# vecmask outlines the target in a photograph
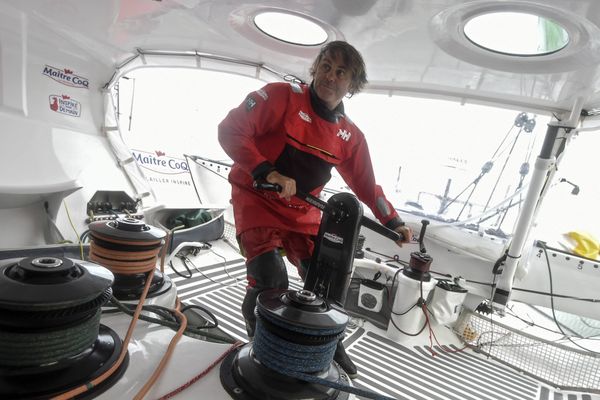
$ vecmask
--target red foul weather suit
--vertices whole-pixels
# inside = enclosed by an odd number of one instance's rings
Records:
[[[376,184],[369,152],[363,132],[344,114],[342,102],[334,111],[328,110],[308,85],[278,82],[269,84],[247,96],[244,102],[230,112],[219,126],[219,142],[234,163],[229,175],[237,235],[254,228],[272,228],[312,235],[317,235],[321,214],[318,209],[295,197],[288,201],[278,197],[276,193],[255,190],[252,186],[254,180],[265,176],[273,170],[296,180],[297,188],[317,196],[331,177],[331,168],[335,167],[353,192],[370,208],[378,219],[390,229],[396,228],[401,221],[392,205],[386,198],[381,187]]]

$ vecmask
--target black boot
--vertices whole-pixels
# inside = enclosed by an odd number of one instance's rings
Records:
[[[246,263],[248,280],[255,282],[254,286],[248,286],[246,290],[246,294],[242,304],[242,313],[244,317],[249,338],[252,339],[254,335],[256,323],[255,309],[257,297],[261,292],[270,289],[288,289],[288,280],[286,267],[283,259],[280,254],[278,248],[259,255]]]
[[[253,287],[246,287],[246,294],[243,300],[242,306],[241,308],[244,319],[248,337],[251,341],[254,336],[256,323],[256,317],[254,313],[257,297],[262,291],[267,289],[257,289]]]
[[[334,360],[346,373],[350,379],[355,379],[358,375],[357,367],[346,352],[342,340],[339,340],[336,348],[334,356]]]

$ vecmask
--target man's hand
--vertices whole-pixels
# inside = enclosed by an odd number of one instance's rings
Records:
[[[289,202],[291,198],[296,192],[296,181],[293,179],[283,175],[276,171],[271,171],[265,178],[266,181],[273,184],[279,184],[282,189],[278,194],[280,198],[284,198]]]
[[[396,244],[401,247],[403,243],[408,243],[412,240],[413,234],[412,230],[409,226],[405,225],[402,225],[393,230],[401,235],[402,235],[402,239],[398,241],[396,241]]]

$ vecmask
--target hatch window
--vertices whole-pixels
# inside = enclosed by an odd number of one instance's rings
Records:
[[[549,19],[526,13],[510,12],[494,12],[477,16],[469,20],[464,27],[464,33],[471,42],[480,47],[493,52],[516,56],[536,56],[554,53],[564,48],[569,42],[569,36],[567,31],[557,23]]]
[[[283,12],[278,12],[270,11],[257,14],[254,18],[254,22],[257,28],[262,32],[274,38],[284,42],[298,45],[311,46],[315,46],[323,44],[328,39],[328,35],[325,29],[319,25],[316,21],[300,15]]]

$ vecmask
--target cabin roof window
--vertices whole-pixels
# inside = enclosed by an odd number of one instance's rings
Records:
[[[472,17],[464,26],[464,34],[471,42],[480,47],[493,52],[517,56],[536,56],[554,53],[564,48],[569,43],[569,35],[564,28],[552,20],[528,13],[514,12],[492,12]]]
[[[259,30],[267,35],[284,42],[298,45],[309,46],[315,46],[323,44],[328,38],[328,34],[326,30],[315,21],[298,14],[292,14],[287,12],[271,11],[258,13],[254,18],[254,23]]]

